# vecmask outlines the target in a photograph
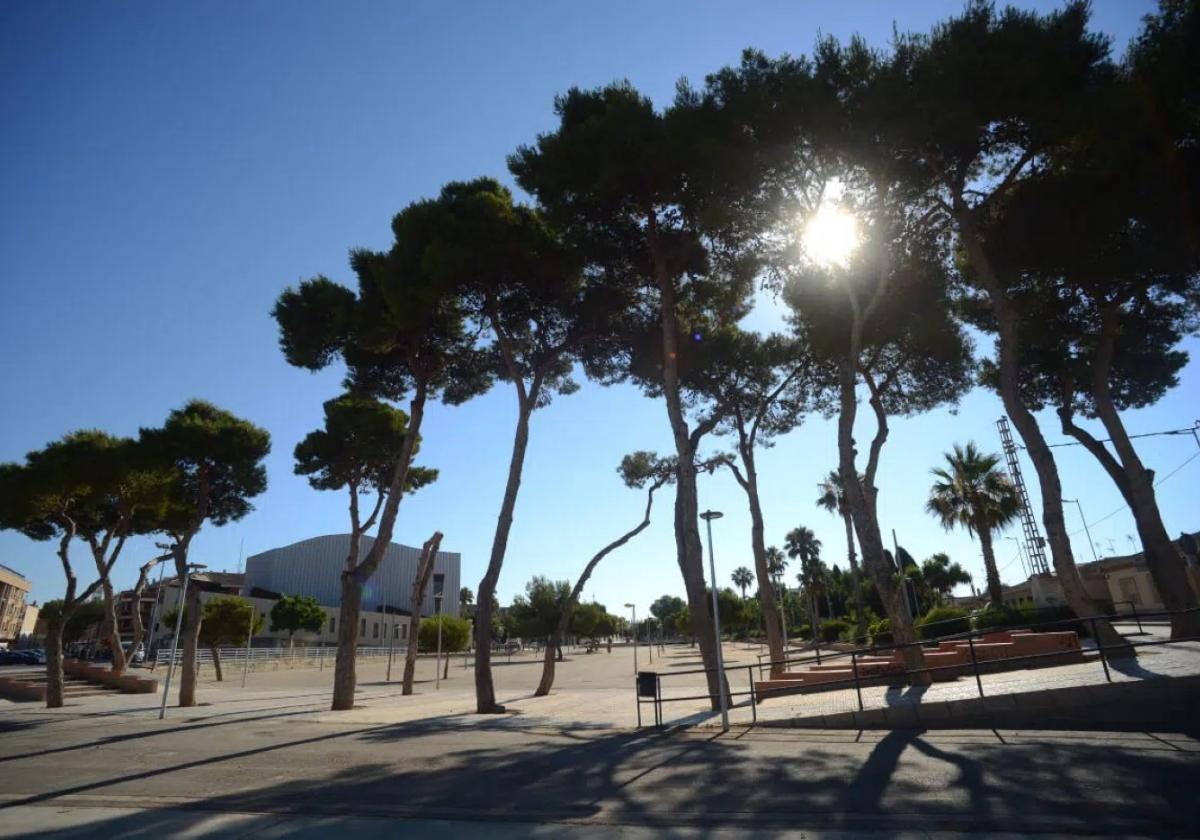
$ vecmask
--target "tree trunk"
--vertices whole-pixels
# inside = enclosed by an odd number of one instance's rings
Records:
[[[420,615],[427,585],[432,574],[437,552],[442,538],[441,532],[435,532],[423,546],[411,592],[411,602],[408,639],[405,655],[405,664],[403,676],[402,695],[412,695],[416,660],[418,651]]]
[[[126,670],[126,658],[120,640],[116,607],[116,601],[111,583],[101,563],[100,572],[102,576],[101,589],[103,598],[105,622],[104,627],[107,632],[106,636],[112,652],[112,663],[111,670],[118,675]]]
[[[866,617],[865,606],[862,595],[862,581],[855,550],[853,521],[848,509],[841,512],[845,527],[848,550],[848,559],[853,590],[853,601],[856,612],[856,642],[865,643],[868,636],[868,627]]]
[[[1156,499],[1152,474],[1143,465],[1130,439],[1114,403],[1108,380],[1115,338],[1115,309],[1110,304],[1102,313],[1101,335],[1098,343],[1092,390],[1097,415],[1108,433],[1127,479],[1124,494],[1134,516],[1136,526],[1142,541],[1148,569],[1167,610],[1186,610],[1197,606],[1197,593],[1193,590],[1186,571],[1186,562],[1166,531]],[[1200,611],[1171,616],[1171,638],[1185,638],[1200,635]]]
[[[997,322],[999,367],[999,391],[1006,412],[1019,433],[1037,473],[1042,500],[1043,520],[1057,576],[1069,606],[1080,618],[1095,615],[1097,610],[1092,600],[1087,594],[1075,564],[1063,514],[1061,483],[1054,457],[1033,415],[1025,405],[1020,394],[1020,374],[1018,317],[978,238],[961,197],[955,197],[956,216],[968,256],[988,295]],[[1125,642],[1108,621],[1095,621],[1096,631],[1106,646],[1119,647]]]
[[[786,654],[784,650],[781,618],[769,572],[765,541],[765,527],[757,481],[756,465],[752,450],[742,451],[743,464],[746,470],[746,482],[745,489],[748,495],[751,518],[752,551],[754,558],[756,577],[760,602],[766,628],[768,651],[771,663],[770,673],[773,678],[785,670],[784,661]]]
[[[544,696],[548,694],[553,684],[555,676],[555,650],[560,641],[557,628],[554,633],[547,641],[544,651],[542,676],[534,696]]]
[[[997,568],[990,529],[986,528],[978,528],[978,534],[982,550],[989,595],[990,607],[994,609],[1000,609],[1003,605],[1003,590]]]
[[[212,655],[214,666],[215,674],[217,682],[223,682],[223,675],[221,666],[219,650],[217,646],[213,645],[209,648]]]
[[[856,385],[857,375],[857,359],[861,344],[861,325],[856,323],[847,354],[839,366],[840,404],[838,424],[839,470],[847,503],[862,553],[864,567],[879,593],[891,626],[894,645],[910,645],[917,640],[901,583],[895,577],[885,558],[881,534],[875,513],[874,494],[868,499],[858,475],[853,429],[857,411]],[[911,671],[924,668],[924,658],[920,646],[911,646],[901,649],[906,669]],[[910,674],[912,684],[930,684],[929,673]]]
[[[692,617],[693,631],[699,646],[713,711],[721,708],[720,694],[729,691],[724,675],[717,672],[718,661],[713,619],[705,585],[702,546],[699,532],[697,486],[694,453],[681,399],[678,372],[678,330],[674,279],[658,241],[657,218],[652,211],[647,216],[649,244],[660,295],[660,317],[662,333],[662,362],[663,392],[677,457],[676,528],[677,556]]]
[[[188,586],[186,593],[182,633],[184,637],[183,657],[180,666],[180,684],[179,707],[189,707],[196,705],[195,693],[198,677],[198,659],[199,641],[202,619],[200,589],[193,584]]]
[[[132,639],[128,650],[131,657],[136,652],[138,645],[145,640],[147,635],[146,628],[142,619],[141,608],[141,599],[148,581],[148,575],[155,562],[153,561],[142,566],[139,572],[139,576],[132,593],[132,605],[131,617],[133,628]],[[145,658],[149,657],[149,645],[146,645],[144,650]]]
[[[331,707],[333,711],[349,710],[353,708],[356,685],[356,651],[358,645],[362,590],[352,570],[346,569],[341,574],[341,603],[339,613],[338,639],[334,673],[333,696]]]
[[[64,608],[58,617],[47,618],[46,655],[46,708],[61,708],[64,704],[63,638],[67,616],[64,603]]]
[[[566,633],[571,613],[592,573],[600,561],[611,552],[625,544],[649,526],[655,491],[665,482],[666,477],[660,477],[648,489],[646,506],[642,522],[597,552],[586,565],[573,588],[567,603],[550,638],[551,643],[557,648]],[[553,657],[546,659],[541,679],[534,696],[544,696],[548,694],[553,684],[555,673]]]
[[[507,481],[491,549],[488,566],[478,588],[475,632],[476,654],[474,671],[477,708],[477,713],[486,714],[504,710],[496,704],[494,684],[490,667],[492,602],[505,554],[521,480],[529,433],[529,424],[534,405],[532,399],[521,399],[513,444]]]

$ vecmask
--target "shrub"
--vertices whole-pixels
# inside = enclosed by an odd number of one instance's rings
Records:
[[[832,642],[837,640],[845,634],[851,631],[851,625],[843,619],[828,619],[821,622],[819,631],[822,641],[827,642]]]
[[[890,620],[885,618],[870,625],[869,630],[871,637],[872,644],[877,645],[892,645],[893,639],[890,629]]]
[[[933,608],[915,622],[915,627],[918,638],[923,639],[928,639],[955,634],[967,633],[972,629],[967,609],[945,606]]]
[[[974,616],[974,628],[979,631],[996,630],[1016,628],[1028,623],[1021,611],[1015,608],[1006,606],[999,608],[987,608],[978,612]]]

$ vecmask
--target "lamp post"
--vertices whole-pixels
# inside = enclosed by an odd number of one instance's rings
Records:
[[[179,637],[186,601],[188,583],[192,572],[207,568],[204,564],[187,564],[181,590],[174,634],[168,671],[164,686],[160,707],[159,719],[162,720],[165,716],[165,708],[174,670]]]
[[[634,654],[634,668],[635,676],[638,672],[637,647],[637,635],[636,608],[634,604],[626,602],[625,607],[631,609],[631,634],[633,642]]]
[[[156,666],[156,659],[150,659],[151,648],[154,647],[156,625],[158,620],[159,607],[162,596],[162,580],[165,567],[164,562],[173,556],[168,554],[156,558],[156,562],[159,566],[159,574],[156,586],[156,596],[154,605],[152,609],[151,618],[145,644],[145,658],[151,661],[150,671],[154,670]],[[140,603],[135,605],[135,609],[140,610]]]
[[[393,658],[394,642],[394,634],[395,636],[394,623],[390,628],[387,620],[386,603],[384,606],[384,621],[385,633],[387,633],[388,645],[388,655],[385,681],[390,683]]]
[[[440,613],[443,595],[440,591],[434,595],[435,613],[437,624],[437,648],[435,664],[435,691],[440,690],[441,660],[442,636],[442,623],[440,617]]]
[[[1072,502],[1076,505],[1083,523],[1086,537],[1087,537],[1094,561],[1098,563],[1098,558],[1094,544],[1091,539],[1090,532],[1079,499],[1065,499],[1064,497],[1063,502]]]
[[[706,522],[709,547],[710,575],[712,579],[712,606],[718,670],[718,689],[722,719],[722,727],[724,731],[728,731],[729,727],[727,697],[725,689],[725,680],[718,607],[717,592],[717,582],[715,570],[715,560],[713,551],[712,540],[711,521],[723,517],[721,512],[709,510],[699,514]]]

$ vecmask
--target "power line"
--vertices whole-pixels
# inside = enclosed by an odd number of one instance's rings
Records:
[[[1190,456],[1170,472],[1155,482],[1154,486],[1157,487],[1173,476],[1198,457],[1200,457],[1200,450]],[[1093,527],[1103,522],[1129,508],[1129,504],[1125,504],[1086,526]],[[1076,531],[1069,533],[1067,537],[1072,537],[1084,531],[1086,529],[1080,529]]]
[[[1194,434],[1198,427],[1194,426],[1185,428],[1138,434],[1126,436],[1131,440],[1155,436],[1164,436]],[[1077,441],[1069,441],[1053,444],[1047,444],[1048,448],[1056,448],[1072,446],[1080,446],[1084,443]],[[1113,440],[1108,438],[1097,440],[1098,443],[1109,443]],[[1028,449],[1024,446],[1021,446],[1022,449]]]

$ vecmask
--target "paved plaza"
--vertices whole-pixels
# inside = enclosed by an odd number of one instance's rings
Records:
[[[331,670],[283,667],[250,672],[245,689],[234,667],[220,685],[205,671],[195,708],[170,708],[160,723],[155,696],[94,696],[54,711],[33,703],[0,703],[0,836],[106,836],[321,836],[336,827],[366,836],[453,837],[458,819],[496,836],[677,837],[794,836],[875,830],[1093,833],[1194,835],[1200,832],[1200,813],[1194,793],[1200,774],[1200,740],[1175,731],[1100,732],[996,729],[925,731],[798,730],[747,726],[749,708],[733,709],[734,729],[722,734],[703,701],[669,705],[668,721],[692,724],[689,729],[635,730],[633,650],[615,647],[612,653],[569,651],[550,697],[533,698],[542,663],[534,653],[497,658],[494,672],[505,715],[475,716],[472,672],[461,657],[452,660],[449,678],[435,691],[432,659],[418,661],[416,694],[403,698],[398,682],[386,683],[383,662],[360,667],[358,704],[352,712],[329,712]],[[1105,679],[1098,661],[1077,665],[983,676],[985,692],[1028,691],[1032,684],[1098,684]],[[1119,681],[1188,674],[1200,660],[1196,647],[1172,646],[1145,650],[1135,665],[1112,674]],[[768,700],[757,708],[762,721],[825,713],[852,700],[834,692]],[[699,666],[695,648],[670,646],[653,654],[639,648],[639,666],[675,675]],[[868,703],[926,702],[933,693],[975,691],[974,680],[956,680],[913,700],[911,690],[863,689]],[[666,696],[704,691],[701,674],[665,678]],[[756,665],[758,647],[729,644],[724,652],[729,665]]]

